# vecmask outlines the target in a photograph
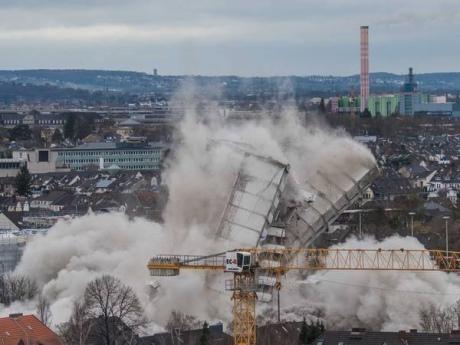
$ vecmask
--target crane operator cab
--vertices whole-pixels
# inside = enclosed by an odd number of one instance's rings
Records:
[[[238,251],[231,252],[227,252],[225,258],[225,272],[234,272],[238,273],[245,272],[249,271],[251,266],[251,253]]]

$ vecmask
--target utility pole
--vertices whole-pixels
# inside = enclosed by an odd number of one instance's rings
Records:
[[[448,220],[451,218],[448,216],[444,216],[443,218],[445,221],[445,242],[446,258],[450,257],[449,256],[449,247],[448,240],[449,242],[448,233]]]
[[[277,289],[277,313],[278,323],[281,323],[280,316],[280,289]]]
[[[413,219],[415,214],[415,212],[409,212],[409,214],[411,217],[411,236],[414,237],[414,223]]]
[[[277,315],[278,323],[281,323],[280,312],[280,296],[281,282],[277,282],[275,285],[275,287],[277,291]]]

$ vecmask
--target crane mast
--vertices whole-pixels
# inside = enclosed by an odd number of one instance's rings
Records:
[[[204,256],[194,255],[161,255],[153,257],[149,262],[147,266],[152,276],[177,276],[182,269],[228,272],[233,273],[233,279],[226,282],[226,290],[232,291],[233,309],[233,332],[235,345],[256,345],[256,309],[258,278],[258,271],[270,272],[276,281],[275,285],[277,289],[281,288],[281,279],[288,271],[297,270],[362,270],[385,271],[433,271],[460,272],[460,252],[449,251],[448,256],[445,251],[439,250],[374,249],[319,249],[287,248],[277,249],[249,248],[229,251],[225,253]]]

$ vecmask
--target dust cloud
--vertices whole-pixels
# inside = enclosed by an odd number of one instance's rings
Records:
[[[353,327],[364,327],[372,330],[393,331],[415,329],[420,329],[419,311],[433,304],[439,306],[451,306],[460,299],[460,277],[455,274],[448,274],[444,272],[365,271],[320,271],[303,280],[289,278],[296,281],[286,296],[285,314],[288,318],[296,314],[301,314],[306,310],[295,306],[301,301],[308,306],[306,312],[324,316],[328,327],[335,329],[349,330]],[[414,238],[408,237],[392,236],[380,242],[370,237],[360,240],[352,238],[344,243],[332,248],[379,249],[393,249],[397,248],[416,249],[424,249],[423,245]]]
[[[60,221],[43,236],[39,236],[28,243],[21,261],[16,271],[35,279],[50,301],[54,326],[67,320],[74,300],[83,294],[84,288],[89,281],[103,274],[111,274],[133,287],[142,301],[153,329],[160,329],[166,322],[173,308],[209,321],[221,320],[227,323],[231,318],[231,302],[229,294],[223,291],[225,274],[218,275],[210,287],[204,274],[195,272],[182,274],[178,277],[156,280],[150,276],[146,267],[149,258],[156,254],[210,254],[233,248],[231,242],[224,242],[215,236],[218,224],[236,176],[241,165],[243,154],[231,147],[236,145],[290,164],[292,173],[297,181],[305,181],[319,169],[336,169],[353,170],[355,165],[371,165],[375,163],[372,154],[342,131],[316,125],[305,125],[304,115],[299,115],[293,107],[287,106],[276,121],[267,118],[261,120],[229,121],[217,111],[204,114],[196,110],[194,97],[187,95],[183,102],[190,102],[189,110],[178,128],[177,148],[169,159],[162,179],[169,189],[169,201],[164,213],[165,224],[158,224],[142,219],[129,220],[124,214],[91,214],[68,221]],[[324,310],[333,323],[345,327],[340,323],[342,319],[367,322],[377,328],[388,329],[402,321],[411,325],[417,322],[416,316],[403,311],[403,306],[409,307],[406,296],[358,287],[345,289],[340,285],[329,284],[326,280],[401,289],[452,289],[460,285],[449,276],[438,273],[429,276],[424,274],[368,273],[343,273],[327,272],[305,280],[296,291],[300,301],[307,306]],[[0,314],[7,314],[13,307],[18,311],[32,312],[30,303],[0,309]],[[425,296],[416,295],[411,300],[413,309]],[[407,244],[407,240],[393,239],[398,248]],[[383,245],[367,240],[360,245]],[[304,312],[291,307],[290,312],[298,315]],[[316,285],[310,282],[315,277],[321,281]]]

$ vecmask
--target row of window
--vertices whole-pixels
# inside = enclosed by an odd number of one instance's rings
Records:
[[[153,157],[149,158],[127,158],[109,159],[105,159],[104,162],[114,163],[121,162],[159,162],[161,158],[157,157]],[[73,163],[77,164],[88,163],[95,163],[95,164],[99,162],[99,159],[66,159],[65,158],[64,163],[73,164]]]
[[[41,124],[62,124],[65,122],[62,120],[38,120],[38,123]]]
[[[162,152],[159,150],[149,150],[123,151],[119,151],[115,150],[113,151],[80,151],[70,152],[68,151],[58,152],[59,157],[60,156],[99,156],[120,155],[158,155]]]
[[[0,163],[0,169],[19,169],[21,164],[22,163],[16,162],[3,162],[5,163]]]
[[[38,120],[37,123],[40,124],[62,124],[65,122],[62,120]],[[3,120],[3,124],[22,124],[22,123],[26,124],[27,123],[23,121],[21,120]],[[26,122],[28,123],[29,123],[28,121]]]
[[[157,165],[120,165],[120,168],[126,170],[150,170],[159,168],[159,166]],[[76,167],[72,169],[78,171],[83,171],[85,170],[85,166],[79,166],[81,167]]]

